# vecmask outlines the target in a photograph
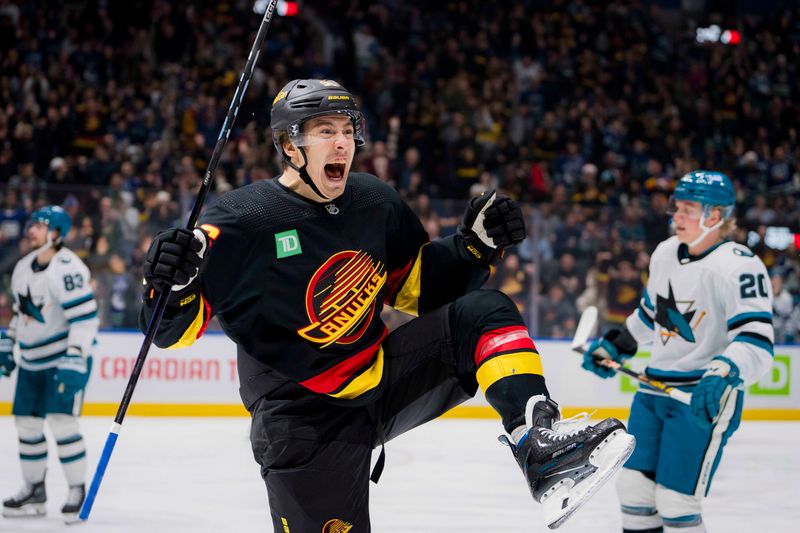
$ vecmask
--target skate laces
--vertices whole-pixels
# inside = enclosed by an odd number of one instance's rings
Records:
[[[555,440],[563,440],[581,432],[587,427],[586,421],[592,417],[595,411],[589,413],[583,412],[568,418],[554,421],[552,429],[544,428],[540,428],[542,432]]]

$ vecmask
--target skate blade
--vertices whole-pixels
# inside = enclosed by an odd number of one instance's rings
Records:
[[[19,508],[9,508],[3,507],[2,516],[6,518],[36,518],[46,516],[46,504],[42,503],[38,503],[36,504],[29,504]]]
[[[593,475],[577,484],[571,483],[564,483],[552,494],[542,501],[545,519],[548,528],[553,529],[557,528],[561,525],[585,504],[622,466],[634,450],[635,444],[635,437],[620,429],[610,434],[600,445],[595,448],[589,460],[598,469]]]

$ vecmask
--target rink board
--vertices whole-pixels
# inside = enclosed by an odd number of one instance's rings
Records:
[[[247,414],[239,401],[235,346],[225,335],[208,333],[191,347],[178,350],[151,348],[127,414],[150,416],[243,416]],[[552,395],[562,406],[566,415],[579,410],[597,410],[597,416],[626,417],[636,383],[625,376],[604,380],[580,369],[580,356],[571,351],[567,341],[536,341],[542,356],[548,387]],[[135,332],[104,332],[99,336],[92,377],[86,393],[84,415],[111,416],[115,414],[139,349],[143,336]],[[775,346],[775,359],[771,371],[758,383],[748,388],[745,403],[745,418],[753,420],[800,420],[800,346],[779,346]],[[495,418],[495,414],[479,393],[477,397],[447,413],[447,417],[470,418]],[[0,415],[10,414],[15,379],[0,379]],[[630,365],[641,368],[646,364],[648,353],[640,353]]]

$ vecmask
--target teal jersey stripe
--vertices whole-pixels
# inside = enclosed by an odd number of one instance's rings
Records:
[[[772,325],[772,314],[767,312],[749,312],[747,313],[742,313],[733,317],[727,321],[727,327],[729,331],[751,322],[760,322]]]
[[[655,309],[646,290],[643,293],[643,297],[645,305],[649,310],[654,311],[655,311]]]
[[[38,437],[30,439],[19,438],[19,442],[22,444],[29,445],[33,445],[40,444],[47,441],[44,435],[43,434],[39,437]]]
[[[85,451],[83,451],[75,455],[66,457],[61,457],[59,458],[61,463],[64,464],[69,463],[85,458],[86,454]]]
[[[57,445],[65,445],[74,443],[82,440],[82,436],[79,434],[75,434],[70,436],[69,436],[57,441]]]
[[[65,332],[59,333],[45,339],[39,342],[31,344],[27,344],[20,342],[20,348],[24,350],[29,350],[39,348],[68,338],[70,332],[66,331]]]
[[[700,525],[702,522],[702,518],[700,514],[691,514],[693,515],[688,515],[676,517],[662,517],[664,525],[671,526],[677,528],[683,528]]]
[[[774,357],[774,351],[773,344],[767,338],[757,334],[747,332],[737,335],[732,342],[740,342],[750,344],[765,350],[772,356]]]
[[[644,506],[639,506],[621,505],[622,512],[626,514],[641,516],[651,516],[657,514],[658,510],[654,507]]]
[[[92,311],[92,312],[72,318],[68,320],[69,323],[73,323],[88,320],[96,317],[97,316],[97,312],[96,311]]]
[[[61,304],[62,308],[65,310],[76,307],[84,303],[91,301],[95,297],[92,293],[87,294],[87,295],[65,302]]]
[[[47,459],[47,452],[40,454],[24,454],[20,453],[20,459],[23,461],[38,461]]]
[[[638,316],[640,319],[649,329],[654,330],[654,324],[653,320],[648,317],[644,311],[640,307],[638,310]]]
[[[645,371],[647,376],[661,381],[670,380],[684,380],[689,381],[701,378],[705,371],[705,369],[701,369],[688,371],[673,371],[656,369],[648,367]]]
[[[50,362],[61,358],[66,355],[66,351],[62,351],[55,354],[47,356],[40,358],[32,359],[22,356],[22,360],[26,363],[33,365],[42,364]]]

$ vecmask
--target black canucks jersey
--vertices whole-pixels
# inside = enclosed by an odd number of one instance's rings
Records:
[[[379,315],[384,303],[415,316],[449,302],[482,284],[489,271],[470,260],[458,235],[430,242],[419,220],[393,189],[370,174],[350,173],[344,195],[326,204],[313,203],[280,184],[277,179],[248,185],[224,195],[206,210],[199,223],[213,242],[197,282],[172,298],[155,339],[160,347],[186,347],[202,335],[210,317],[215,314],[227,335],[240,347],[240,382],[244,384],[257,372],[270,371],[279,380],[296,382],[310,391],[342,400],[364,402],[380,394],[384,360],[381,343],[388,332]],[[156,300],[148,289],[140,323],[144,330]],[[256,366],[242,361],[241,350],[259,362]]]

